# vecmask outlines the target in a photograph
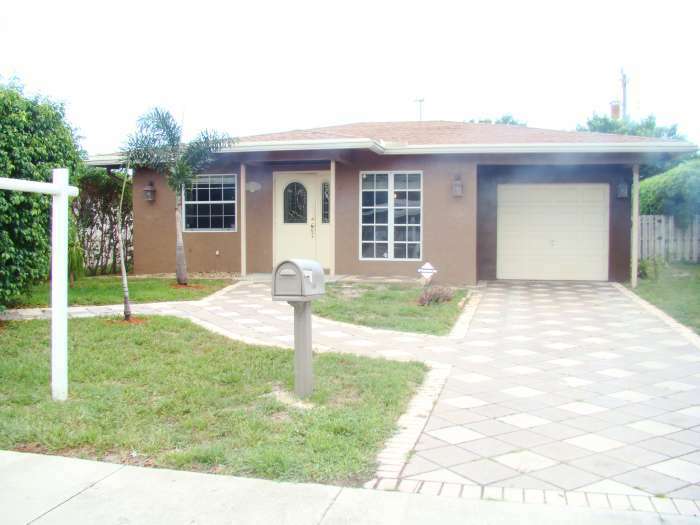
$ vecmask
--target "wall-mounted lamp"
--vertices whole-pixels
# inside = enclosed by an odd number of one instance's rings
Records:
[[[616,197],[619,199],[625,199],[629,198],[629,187],[627,183],[625,182],[619,182],[616,187]]]
[[[245,188],[247,192],[253,193],[259,191],[262,187],[260,183],[256,181],[250,181],[245,184]]]
[[[156,190],[152,181],[149,181],[147,185],[145,186],[143,190],[144,200],[148,202],[152,202],[155,200],[155,196]]]
[[[464,186],[460,175],[456,175],[452,182],[452,197],[462,197],[464,194]]]

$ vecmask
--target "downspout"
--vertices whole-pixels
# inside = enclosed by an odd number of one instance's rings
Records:
[[[635,164],[633,167],[633,175],[631,193],[631,220],[630,267],[631,271],[630,282],[632,288],[636,288],[638,283],[639,238],[639,165]]]

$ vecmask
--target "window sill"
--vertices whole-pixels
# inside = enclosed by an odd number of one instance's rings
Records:
[[[422,258],[415,259],[401,258],[364,258],[360,257],[359,260],[362,261],[368,261],[372,262],[376,261],[389,262],[421,262]]]
[[[183,229],[183,233],[236,233],[238,229]]]

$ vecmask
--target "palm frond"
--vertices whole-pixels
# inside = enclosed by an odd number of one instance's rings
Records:
[[[190,182],[194,174],[200,172],[213,160],[213,154],[236,143],[237,139],[232,138],[225,134],[210,130],[201,131],[194,140],[186,144],[182,144],[182,130],[169,111],[155,107],[139,119],[137,131],[128,137],[127,144],[123,150],[128,165],[135,168],[147,168],[165,175],[169,186],[177,192],[184,185]]]
[[[211,130],[202,130],[195,139],[186,145],[183,152],[182,157],[194,173],[198,172],[207,166],[213,159],[213,154],[218,152],[227,147],[233,146],[238,140],[225,134]]]
[[[154,108],[139,119],[137,131],[128,137],[127,144],[124,152],[130,165],[136,167],[149,168],[163,174],[170,173],[179,156],[182,131],[172,115],[168,111],[158,108]]]
[[[160,144],[170,147],[173,151],[177,151],[180,146],[182,138],[182,130],[170,112],[161,108],[156,107],[144,115],[139,120],[139,128],[142,133],[148,134],[154,136]]]

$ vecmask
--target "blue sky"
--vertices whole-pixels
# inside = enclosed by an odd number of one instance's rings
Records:
[[[515,1],[415,2],[411,1],[237,2],[133,2],[9,1],[0,14],[0,76],[19,78],[28,94],[40,93],[66,103],[68,119],[83,137],[82,144],[91,154],[118,150],[140,114],[156,104],[170,109],[183,123],[187,137],[205,127],[225,131],[235,136],[358,121],[413,120],[417,118],[416,98],[423,97],[425,119],[465,120],[511,113],[531,126],[572,129],[594,112],[608,113],[610,100],[620,97],[619,74],[623,66],[630,77],[629,110],[634,119],[653,112],[661,124],[677,123],[690,140],[700,143],[700,71],[697,65],[697,25],[700,3],[689,1]]]

